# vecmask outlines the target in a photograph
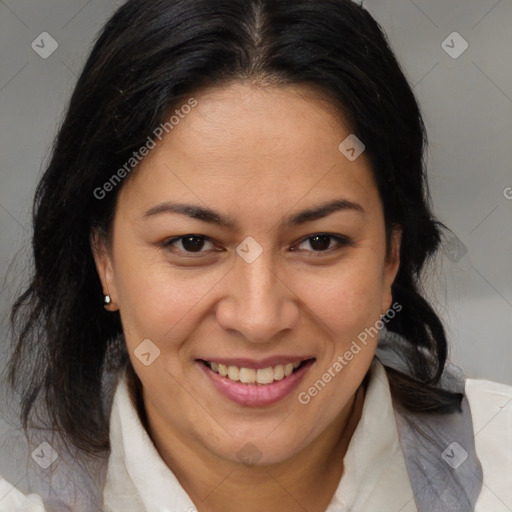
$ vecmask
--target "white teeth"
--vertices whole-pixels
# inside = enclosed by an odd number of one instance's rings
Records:
[[[279,365],[275,367],[274,368],[274,379],[277,380],[282,380],[284,377],[285,376],[284,371],[284,367],[283,365]]]
[[[240,368],[239,373],[239,378],[241,382],[246,383],[252,383],[256,382],[256,371],[255,369],[245,368]]]
[[[256,382],[260,384],[269,384],[273,382],[274,378],[274,370],[271,366],[267,368],[257,370],[256,378]]]
[[[239,379],[239,368],[235,366],[229,366],[228,369],[228,376],[231,380],[236,381],[240,380]]]
[[[294,370],[300,366],[301,362],[289,363],[282,365],[278,365],[274,367],[270,367],[259,369],[241,367],[241,368],[232,365],[228,366],[219,363],[211,362],[210,364],[211,370],[234,381],[239,381],[246,384],[262,384],[260,385],[270,384],[275,381],[278,381],[292,374]]]

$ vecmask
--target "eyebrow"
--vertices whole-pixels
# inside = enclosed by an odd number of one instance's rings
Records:
[[[175,213],[185,215],[191,218],[233,229],[238,229],[236,221],[230,217],[224,215],[209,208],[199,206],[190,204],[171,202],[163,202],[151,208],[144,213],[143,217],[146,219],[165,213]],[[297,226],[323,218],[333,213],[340,211],[348,211],[362,213],[366,213],[363,207],[358,203],[344,199],[337,199],[304,210],[289,216],[285,221],[285,225],[289,227]]]

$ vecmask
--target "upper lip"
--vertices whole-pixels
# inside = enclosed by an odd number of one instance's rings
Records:
[[[207,362],[213,362],[225,365],[226,366],[231,366],[258,369],[273,367],[290,363],[302,362],[314,358],[314,356],[280,355],[260,359],[242,358],[224,358],[220,357],[204,358],[198,359]]]

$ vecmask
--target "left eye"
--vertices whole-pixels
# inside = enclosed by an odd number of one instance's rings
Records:
[[[331,241],[336,241],[338,246],[348,245],[349,241],[343,237],[327,234],[320,233],[322,234],[316,234],[305,239],[299,244],[299,248],[303,244],[308,242],[313,249],[313,252],[325,252],[334,248],[330,246]]]

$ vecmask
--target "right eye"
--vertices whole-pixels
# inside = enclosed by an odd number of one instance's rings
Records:
[[[193,254],[200,254],[206,252],[201,250],[204,246],[205,242],[209,241],[208,237],[201,235],[192,234],[188,234],[183,236],[173,238],[165,241],[162,245],[164,248],[169,249],[173,252],[182,253],[186,255]],[[181,244],[182,249],[175,246],[177,242]],[[213,245],[211,241],[209,243]]]

